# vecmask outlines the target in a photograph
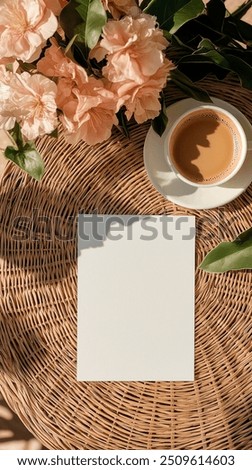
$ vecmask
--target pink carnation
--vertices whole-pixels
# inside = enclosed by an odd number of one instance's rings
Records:
[[[38,58],[48,38],[54,34],[58,26],[57,19],[50,9],[47,8],[43,0],[1,0],[0,7],[0,59],[10,58],[11,63],[15,58],[26,62],[32,62]]]
[[[7,130],[13,128],[16,120],[20,125],[24,136],[30,140],[42,135],[51,133],[56,128],[58,123],[57,116],[57,108],[55,99],[57,90],[56,84],[49,79],[38,74],[32,75],[26,72],[19,74],[6,71],[4,66],[0,66],[0,89],[3,93],[0,108],[0,128]]]
[[[118,123],[115,113],[116,111],[116,97],[113,92],[106,89],[102,80],[98,80],[93,77],[89,77],[87,82],[82,86],[81,90],[75,88],[71,91],[75,95],[75,99],[69,98],[68,102],[63,106],[61,120],[66,132],[66,137],[69,142],[74,143],[83,140],[90,145],[94,145],[103,141],[109,138],[111,134],[111,130],[113,125]]]
[[[99,61],[106,57],[107,59],[107,64],[103,69],[104,76],[111,82],[120,82],[126,80],[131,80],[139,84],[144,83],[147,77],[153,76],[164,63],[164,55],[162,51],[167,47],[168,43],[164,37],[162,31],[156,27],[156,18],[150,15],[142,14],[137,18],[127,16],[118,21],[112,20],[107,22],[103,29],[102,38],[99,45],[91,52],[91,57],[95,57]]]

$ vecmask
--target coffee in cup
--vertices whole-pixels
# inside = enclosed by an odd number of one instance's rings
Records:
[[[178,177],[187,183],[196,186],[211,186],[223,184],[235,175],[241,167],[245,159],[247,151],[247,142],[245,133],[240,123],[232,114],[225,110],[213,105],[202,105],[185,113],[177,119],[169,131],[165,140],[165,152],[172,168]]]

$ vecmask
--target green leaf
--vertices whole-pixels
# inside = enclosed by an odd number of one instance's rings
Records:
[[[17,145],[17,148],[23,148],[23,140],[20,126],[16,121],[14,128],[9,131],[10,134],[13,139]]]
[[[202,0],[169,0],[165,2],[164,0],[150,0],[149,2],[145,1],[141,5],[142,10],[146,13],[156,16],[160,27],[161,28],[166,30],[173,34],[184,24],[201,13],[202,13],[205,7]]]
[[[170,33],[173,34],[183,25],[190,20],[197,17],[198,16],[204,11],[205,6],[202,1],[203,0],[190,0],[186,5],[176,12],[173,18],[173,27],[170,29]]]
[[[105,24],[107,20],[106,13],[101,0],[76,0],[80,5],[77,10],[83,20],[83,24],[79,25],[76,32],[80,34],[83,41],[87,46],[91,49],[96,45],[99,39],[102,29]]]
[[[78,35],[77,42],[82,43],[88,48],[91,49],[96,45],[99,39],[102,29],[106,22],[107,18],[105,10],[102,4],[101,0],[71,0],[67,6],[62,11],[60,15],[60,23],[68,38],[71,39],[76,35]]]
[[[230,242],[222,242],[215,248],[207,254],[200,266],[200,268],[208,272],[223,272],[231,270],[246,269],[252,269],[252,227],[239,235],[234,241]]]
[[[229,70],[230,70],[230,65],[229,63],[221,53],[216,49],[214,47],[211,43],[211,41],[205,40],[201,41],[201,46],[198,51],[197,51],[191,56],[192,58],[196,56],[199,58],[208,60],[213,63]]]
[[[212,102],[207,92],[196,85],[184,74],[179,70],[177,69],[173,69],[175,70],[171,70],[171,79],[174,83],[177,86],[184,92],[189,96],[197,100],[205,102]]]
[[[206,62],[211,62],[215,64],[229,69],[229,64],[228,62],[219,51],[220,49],[215,47],[213,43],[208,39],[203,39],[199,44],[198,49],[192,54],[187,59],[191,58],[192,63],[195,59],[198,63],[199,59],[203,62],[208,61]]]
[[[42,159],[35,146],[32,142],[28,142],[22,149],[16,149],[12,146],[8,146],[5,150],[5,154],[6,158],[12,161],[28,174],[37,180],[41,179],[44,173],[44,164]]]
[[[166,112],[166,108],[164,98],[164,96],[162,96],[161,99],[161,109],[160,113],[157,117],[152,120],[152,127],[157,134],[161,137],[165,130],[168,122],[168,118]]]

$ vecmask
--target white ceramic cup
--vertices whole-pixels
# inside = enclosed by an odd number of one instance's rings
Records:
[[[220,185],[226,182],[235,176],[242,166],[246,157],[248,149],[252,147],[251,142],[247,142],[247,138],[244,129],[238,120],[229,112],[217,106],[209,104],[203,104],[184,113],[174,122],[169,130],[165,139],[164,146],[165,155],[170,166],[178,178],[190,185],[198,187],[210,187]],[[233,143],[231,160],[225,169],[218,174],[218,171],[214,177],[204,178],[200,180],[190,179],[189,175],[182,174],[183,172],[176,162],[173,156],[174,142],[181,137],[183,130],[183,126],[189,126],[194,118],[196,124],[202,119],[210,117],[216,123],[216,127],[221,124],[225,126]],[[196,131],[195,144],[197,148],[197,140],[198,136]],[[197,159],[191,161],[193,165],[197,164]],[[211,139],[214,139],[214,131],[212,131]],[[199,132],[199,145],[202,137]],[[186,140],[183,145],[186,149]],[[221,158],[221,151],[218,157]],[[225,139],[222,144],[225,145]],[[184,134],[184,139],[186,139]]]

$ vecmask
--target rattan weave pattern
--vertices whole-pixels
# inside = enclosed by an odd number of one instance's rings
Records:
[[[148,127],[147,125],[131,127],[131,141],[116,131],[108,142],[92,148],[82,144],[71,148],[62,138],[58,140],[43,138],[37,143],[46,161],[47,170],[42,182],[36,183],[9,163],[0,182],[0,218],[1,228],[0,251],[0,349],[0,388],[8,403],[25,424],[47,448],[58,449],[252,449],[252,394],[251,373],[252,353],[251,332],[252,328],[251,271],[230,272],[222,275],[211,275],[196,269],[196,342],[195,347],[196,365],[194,382],[121,382],[77,383],[76,377],[76,217],[78,212],[157,214],[195,214],[197,223],[196,266],[207,252],[222,239],[230,240],[251,225],[252,185],[238,199],[223,207],[207,211],[188,210],[175,205],[164,199],[150,184],[143,165],[143,144]],[[236,106],[252,121],[252,93],[240,88],[236,80],[230,79],[220,83],[210,78],[202,84],[213,95],[228,101]],[[167,91],[167,104],[171,103],[184,96],[170,85]]]

